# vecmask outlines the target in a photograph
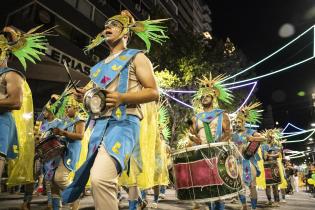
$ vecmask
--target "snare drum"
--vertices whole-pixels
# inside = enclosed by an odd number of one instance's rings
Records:
[[[266,183],[267,186],[279,184],[281,183],[281,179],[280,175],[279,166],[277,162],[278,161],[265,161],[264,163],[264,167]]]
[[[235,145],[227,142],[220,142],[209,144],[196,146],[175,151],[172,155],[174,165],[173,169],[175,181],[175,185],[178,199],[186,201],[206,202],[235,197],[242,188],[240,173],[238,170],[236,155],[237,149]]]
[[[60,138],[54,135],[51,135],[47,137],[40,140],[39,144],[36,147],[36,151],[38,155],[42,160],[47,161],[48,161],[60,155],[62,155],[65,149],[65,145],[60,141]]]

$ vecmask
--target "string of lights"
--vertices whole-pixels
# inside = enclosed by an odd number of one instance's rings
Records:
[[[228,80],[232,79],[250,70],[258,65],[262,63],[273,56],[280,52],[284,49],[289,46],[310,31],[313,30],[314,34],[315,34],[315,25],[314,25],[302,33],[294,39],[276,51],[272,53],[266,57],[249,67],[223,80],[222,82],[224,82]],[[313,40],[314,46],[313,57],[315,56],[315,35]]]

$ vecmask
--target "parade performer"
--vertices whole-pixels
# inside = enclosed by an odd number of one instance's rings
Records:
[[[129,210],[134,210],[138,207],[144,208],[147,204],[145,197],[145,190],[154,187],[155,156],[155,150],[156,140],[158,137],[158,106],[156,102],[142,104],[142,109],[143,118],[140,124],[140,132],[139,139],[140,151],[142,162],[142,166],[140,171],[136,161],[132,159],[130,162],[130,166],[128,171],[124,171],[121,175],[119,179],[119,184],[124,187],[128,191],[129,203]],[[141,194],[138,190],[142,190]],[[134,202],[137,198],[138,202]]]
[[[230,120],[228,114],[223,110],[219,108],[219,101],[224,102],[222,103],[230,104],[232,100],[232,96],[229,90],[223,87],[220,82],[224,79],[224,76],[222,75],[212,78],[211,72],[209,78],[203,76],[203,79],[199,79],[201,86],[195,95],[193,101],[194,106],[198,111],[202,107],[202,111],[196,115],[196,117],[192,119],[192,134],[190,135],[190,139],[193,143],[189,146],[195,145],[206,144],[217,142],[230,141],[231,137],[231,131]],[[210,209],[224,209],[224,203],[221,199],[217,201],[215,201],[214,205],[208,204]]]
[[[258,162],[261,158],[257,152],[260,146],[260,142],[263,142],[265,139],[262,135],[255,130],[245,127],[245,124],[255,125],[260,122],[261,115],[260,110],[255,109],[261,105],[259,102],[257,102],[243,107],[237,114],[235,121],[235,126],[233,132],[232,138],[234,142],[237,146],[242,156],[240,157],[239,162],[240,168],[242,172],[242,178],[243,186],[246,190],[246,185],[250,190],[251,208],[256,210],[257,202],[256,177],[259,177],[261,173],[258,166]],[[245,191],[244,193],[240,193],[239,197],[242,204],[242,209],[247,209]]]
[[[155,161],[154,184],[154,199],[152,205],[153,208],[158,208],[158,203],[160,195],[161,190],[162,190],[162,194],[164,193],[165,195],[165,188],[163,188],[169,184],[168,166],[167,157],[167,151],[166,142],[170,140],[169,139],[171,136],[171,132],[169,126],[168,128],[169,121],[169,117],[168,112],[165,106],[162,105],[163,103],[159,106],[158,123],[158,134],[156,139],[155,152]]]
[[[1,146],[0,151],[0,178],[1,178],[6,159],[10,159],[9,164],[10,171],[7,184],[10,186],[33,183],[33,169],[34,149],[33,122],[33,109],[32,94],[28,85],[25,79],[25,71],[17,69],[9,68],[7,64],[10,55],[16,56],[25,70],[27,66],[26,61],[30,61],[34,63],[40,60],[40,55],[45,55],[40,51],[46,48],[46,43],[45,35],[49,35],[49,30],[39,33],[38,30],[41,26],[31,29],[26,34],[12,27],[5,27],[0,34],[0,134],[1,132],[0,141]],[[25,205],[28,209],[31,196],[26,196],[24,200]]]
[[[158,208],[158,203],[160,195],[160,191],[164,196],[165,192],[165,188],[169,183],[167,152],[166,140],[167,142],[171,136],[171,132],[168,126],[169,120],[168,112],[165,106],[161,105],[164,103],[158,105],[158,117],[157,121],[151,123],[156,123],[158,128],[156,131],[157,133],[155,137],[155,147],[154,160],[155,158],[154,164],[151,165],[151,168],[154,169],[151,175],[153,178],[153,182],[151,186],[154,192],[154,198],[150,208]],[[142,199],[146,200],[146,190],[141,191]],[[148,141],[148,139],[145,140]]]
[[[280,197],[279,199],[279,192],[278,188],[286,188],[287,183],[284,177],[284,169],[282,163],[282,156],[281,151],[282,147],[281,142],[281,132],[277,129],[271,129],[264,131],[263,135],[268,141],[262,145],[262,149],[264,161],[266,178],[266,193],[268,201],[268,205],[272,205],[279,208]],[[273,191],[274,199],[275,203],[272,203],[271,198],[271,187]],[[274,165],[271,167],[266,167],[267,162]]]
[[[59,209],[60,198],[61,196],[60,191],[66,188],[71,182],[70,177],[70,173],[75,170],[80,157],[81,145],[81,139],[82,141],[85,125],[86,117],[84,116],[84,112],[74,98],[70,95],[71,96],[67,96],[63,103],[65,103],[65,117],[62,121],[63,126],[54,128],[53,129],[53,134],[61,137],[66,146],[64,153],[60,158],[59,163],[56,169],[55,168],[54,176],[51,188],[52,195],[53,201],[53,209],[55,210]],[[75,202],[71,204],[71,209],[77,210],[79,207],[79,199]]]
[[[46,104],[44,108],[42,113],[39,115],[43,117],[43,120],[40,127],[40,131],[39,131],[41,135],[40,140],[44,139],[52,135],[53,135],[52,130],[55,128],[62,128],[63,124],[61,120],[56,117],[57,109],[56,103],[58,99],[60,96],[54,94]],[[41,159],[43,166],[44,180],[46,188],[46,192],[48,197],[48,209],[53,209],[53,205],[55,202],[55,206],[60,206],[60,199],[57,198],[53,199],[51,189],[54,172],[58,165],[60,160],[60,156],[55,156],[48,160]],[[39,145],[35,146],[38,148]]]
[[[156,83],[153,74],[152,64],[141,50],[131,49],[127,49],[127,44],[132,32],[138,35],[145,43],[149,51],[151,45],[150,41],[161,43],[167,38],[164,33],[165,27],[159,25],[162,20],[157,20],[135,21],[132,16],[128,11],[122,11],[121,14],[113,16],[106,21],[104,31],[99,34],[86,49],[90,50],[105,41],[110,50],[110,55],[104,60],[95,65],[90,72],[90,76],[93,86],[101,89],[106,95],[106,111],[100,114],[92,131],[89,144],[89,151],[87,160],[76,173],[74,181],[63,193],[64,202],[71,202],[77,199],[83,190],[91,171],[91,182],[93,190],[92,194],[94,199],[96,209],[118,209],[117,194],[117,184],[119,174],[128,167],[129,161],[131,159],[135,160],[138,166],[141,167],[141,163],[139,151],[139,127],[142,116],[140,104],[158,100],[159,95]],[[76,94],[78,100],[83,97],[91,85],[85,88],[79,89]]]

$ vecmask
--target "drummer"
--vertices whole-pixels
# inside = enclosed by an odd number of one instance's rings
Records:
[[[281,148],[279,144],[276,134],[277,136],[278,130],[276,129],[270,129],[266,131],[265,130],[264,135],[267,140],[267,142],[262,145],[262,149],[263,157],[264,161],[277,161],[278,158],[281,157]],[[279,186],[278,184],[275,184],[271,185],[267,185],[266,188],[266,194],[268,201],[268,205],[271,205],[275,207],[280,207],[279,203],[280,201],[278,188]],[[272,203],[271,198],[271,189],[272,187],[274,198],[275,203]]]
[[[228,89],[224,88],[220,83],[224,78],[223,74],[213,78],[210,72],[210,77],[208,78],[203,75],[203,79],[199,79],[200,83],[200,87],[193,99],[193,103],[196,110],[200,112],[192,120],[192,126],[190,130],[190,146],[213,143],[216,142],[225,142],[230,141],[231,137],[231,131],[230,120],[228,114],[223,110],[219,108],[219,101],[226,104],[230,104],[232,100],[232,96]],[[222,200],[214,201],[214,205],[208,202],[209,209],[215,209],[224,210],[224,203]]]
[[[61,196],[60,191],[66,188],[70,183],[69,174],[76,169],[76,165],[79,160],[80,156],[81,146],[81,141],[83,137],[85,125],[85,120],[84,111],[79,109],[81,108],[78,103],[72,96],[68,96],[68,99],[64,100],[66,103],[66,110],[65,117],[62,121],[63,126],[60,128],[57,127],[53,129],[53,134],[61,136],[63,141],[66,143],[66,150],[62,156],[56,169],[55,170],[54,176],[51,189],[52,193],[53,203],[53,209],[55,210],[60,209],[59,206]],[[79,209],[79,200],[78,200],[71,204],[71,209],[75,210]]]
[[[255,109],[262,104],[257,102],[244,107],[238,112],[235,120],[235,124],[233,133],[232,138],[234,142],[237,146],[239,150],[240,154],[244,155],[244,153],[249,142],[261,142],[265,140],[265,139],[261,134],[254,130],[249,128],[246,128],[245,125],[247,123],[254,125],[260,122],[261,115],[260,111]],[[246,190],[245,186],[249,187],[250,190],[251,208],[256,210],[257,202],[256,177],[260,176],[260,171],[258,166],[258,162],[261,158],[257,152],[257,150],[261,144],[257,144],[257,147],[251,151],[252,155],[248,160],[242,156],[240,160],[240,166],[242,173],[242,180],[243,186]],[[240,193],[239,197],[242,204],[242,209],[245,210],[247,209],[245,191],[244,193]]]
[[[41,115],[43,116],[43,121],[40,127],[41,140],[46,138],[51,135],[52,135],[52,130],[53,128],[62,127],[62,122],[60,119],[56,118],[55,113],[54,105],[59,97],[60,96],[53,94],[50,99],[45,106]],[[51,193],[52,179],[53,179],[54,171],[58,165],[59,157],[56,157],[51,160],[44,162],[43,163],[44,175],[44,179],[46,188],[46,192],[48,197],[48,205],[47,209],[49,210],[54,208],[52,208],[53,204],[53,201]]]

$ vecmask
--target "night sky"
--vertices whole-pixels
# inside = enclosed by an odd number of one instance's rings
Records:
[[[211,16],[212,18],[213,36],[224,38],[229,37],[235,45],[243,51],[250,61],[256,62],[262,59],[278,49],[315,24],[315,0],[243,0],[239,1],[223,0],[209,0],[209,5],[212,12]],[[312,105],[311,93],[315,90],[315,59],[287,71],[274,76],[263,79],[259,81],[258,88],[256,95],[264,104],[264,110],[268,105],[272,105],[274,121],[278,121],[280,126],[284,126],[288,122],[294,123],[298,126],[305,128],[309,128],[311,122],[315,121],[314,111]],[[313,48],[313,38],[314,34],[311,32],[304,36],[297,42],[282,52],[254,70],[257,75],[270,72],[295,63],[312,56]],[[289,23],[294,26],[295,31],[293,35],[283,38],[279,36],[279,30],[284,23]],[[298,91],[304,91],[306,96],[297,96]]]

